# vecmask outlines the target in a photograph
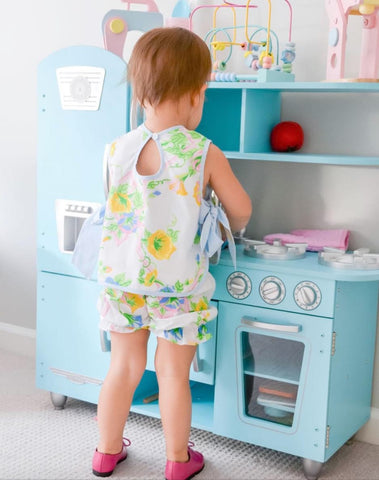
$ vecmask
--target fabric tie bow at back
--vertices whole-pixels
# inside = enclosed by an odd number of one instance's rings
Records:
[[[214,205],[212,201],[203,199],[201,203],[200,212],[200,218],[199,222],[201,227],[200,245],[201,249],[209,258],[216,254],[217,263],[219,259],[221,248],[224,242],[222,237],[220,225],[223,227],[228,241],[228,246],[234,268],[236,268],[236,250],[228,219],[225,213],[221,207]]]

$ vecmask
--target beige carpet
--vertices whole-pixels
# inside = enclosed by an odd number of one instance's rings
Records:
[[[72,480],[95,479],[91,472],[91,458],[97,439],[96,406],[70,398],[64,410],[55,412],[50,401],[49,393],[37,389],[34,385],[34,359],[0,351],[0,480],[44,480],[67,479]],[[296,457],[193,429],[191,438],[206,457],[206,466],[195,480],[289,480],[304,479],[301,459]],[[163,441],[159,420],[141,415],[131,414],[125,433],[132,441],[128,459],[117,467],[111,479],[163,479],[165,462]],[[324,466],[320,479],[369,480],[379,480],[379,446],[354,441],[340,449]]]

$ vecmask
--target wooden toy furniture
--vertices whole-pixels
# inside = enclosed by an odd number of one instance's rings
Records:
[[[357,80],[366,81],[378,79],[379,57],[379,0],[326,0],[326,7],[329,18],[329,33],[326,76],[327,80],[334,81],[343,80],[345,75],[345,63],[348,19],[350,15],[361,15],[363,20],[362,29],[362,38],[359,71]]]
[[[266,261],[245,256],[239,246],[235,272],[227,254],[222,256],[220,264],[211,268],[218,284],[213,300],[218,308],[218,318],[212,322],[213,340],[201,345],[191,370],[191,386],[193,401],[193,426],[215,433],[302,457],[307,478],[313,480],[319,476],[323,464],[369,420],[376,329],[379,271],[351,271],[334,269],[318,264],[316,254],[310,253],[303,259],[286,262]],[[50,55],[39,65],[38,86],[39,134],[38,149],[38,271],[36,380],[38,387],[51,392],[52,403],[62,409],[68,396],[95,403],[108,368],[110,343],[107,334],[98,335],[96,301],[101,287],[94,280],[84,279],[71,264],[71,256],[83,219],[104,201],[102,175],[104,145],[129,129],[128,114],[130,103],[123,60],[110,52],[93,47],[71,47]],[[379,92],[379,84],[302,83],[248,84],[214,82],[208,87],[203,120],[198,129],[223,149],[229,158],[260,161],[363,165],[379,165],[379,157],[301,153],[280,154],[271,151],[269,142],[270,130],[281,118],[282,93],[296,95],[303,92],[330,95]],[[149,346],[149,365],[133,400],[132,411],[158,418],[157,382],[153,364],[153,340]],[[219,115],[220,104],[224,115]]]

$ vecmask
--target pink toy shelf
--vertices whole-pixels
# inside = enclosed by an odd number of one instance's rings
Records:
[[[326,0],[326,7],[329,18],[329,34],[326,75],[328,81],[361,81],[366,82],[378,81],[379,53],[379,0]],[[345,70],[346,45],[348,20],[350,15],[358,15],[362,17],[362,35],[359,73],[357,78],[349,79],[344,78]]]

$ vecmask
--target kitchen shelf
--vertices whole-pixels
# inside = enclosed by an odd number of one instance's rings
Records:
[[[351,155],[348,151],[337,154],[326,151],[321,153],[306,152],[300,151],[289,153],[278,153],[272,151],[270,143],[270,134],[273,127],[282,120],[282,94],[300,93],[337,95],[342,94],[377,94],[379,99],[379,83],[343,82],[282,82],[274,83],[238,82],[209,82],[204,107],[203,118],[198,130],[213,141],[225,154],[227,158],[258,161],[355,166],[379,166],[379,156],[365,155]],[[329,112],[325,110],[325,117]]]
[[[299,368],[292,368],[285,365],[276,363],[274,359],[271,356],[271,361],[263,367],[256,369],[254,367],[253,358],[245,359],[244,364],[244,374],[246,375],[263,378],[296,385],[299,385]]]
[[[234,151],[224,151],[225,156],[229,159],[236,159],[256,161],[283,162],[299,163],[320,164],[356,166],[358,165],[363,166],[379,166],[379,157],[365,156],[360,157],[349,155],[308,154],[296,153],[245,153]]]
[[[269,82],[265,83],[251,82],[208,82],[208,88],[213,89],[244,89],[255,90],[278,91],[286,92],[325,93],[379,93],[379,82]]]
[[[191,382],[192,406],[192,427],[210,431],[212,431],[213,425],[214,395],[214,387],[210,385],[204,384],[197,382]],[[131,411],[141,414],[151,416],[155,418],[160,418],[160,413],[158,401],[157,399],[149,403],[144,403],[142,399],[146,396],[136,394],[132,404]],[[153,384],[155,380],[153,379]]]

